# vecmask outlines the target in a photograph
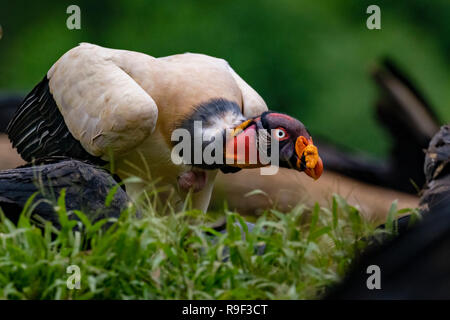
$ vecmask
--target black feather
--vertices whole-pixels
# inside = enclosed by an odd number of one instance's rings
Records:
[[[43,80],[29,93],[15,113],[7,128],[9,138],[24,160],[29,161],[50,156],[63,156],[81,160],[87,160],[93,163],[102,165],[107,163],[99,158],[88,153],[82,146],[80,142],[73,137],[68,128],[49,89],[49,82],[46,75]]]

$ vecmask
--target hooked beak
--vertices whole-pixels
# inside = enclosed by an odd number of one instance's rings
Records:
[[[319,155],[317,147],[313,143],[312,138],[308,139],[303,136],[299,136],[296,141],[295,148],[297,159],[296,167],[299,171],[303,171],[309,176],[316,180],[320,177],[323,171],[323,164],[322,160]]]

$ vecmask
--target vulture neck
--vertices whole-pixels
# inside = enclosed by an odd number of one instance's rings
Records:
[[[206,164],[202,157],[202,163],[198,163],[198,159],[194,158],[196,154],[204,154],[205,149],[213,142],[217,139],[222,139],[224,151],[225,153],[225,144],[228,136],[234,129],[247,120],[243,115],[239,106],[234,102],[224,99],[212,99],[195,107],[191,115],[182,121],[178,128],[188,130],[191,141],[192,150],[191,157],[188,161],[197,167],[205,169],[217,169],[223,167],[224,162],[210,164]],[[202,140],[200,144],[198,140]]]

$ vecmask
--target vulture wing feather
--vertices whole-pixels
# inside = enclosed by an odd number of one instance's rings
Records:
[[[119,66],[121,52],[88,44],[83,44],[67,52],[55,63],[41,82],[29,94],[16,112],[7,129],[8,135],[14,146],[26,161],[52,155],[65,156],[97,163],[108,161],[112,150],[115,154],[126,153],[144,141],[153,131],[156,125],[158,110],[156,104],[150,95],[124,70]],[[151,57],[142,54],[143,64]]]

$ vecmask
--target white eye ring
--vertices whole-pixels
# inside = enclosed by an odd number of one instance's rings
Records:
[[[278,139],[282,139],[286,137],[286,132],[282,129],[276,129],[275,132],[276,130],[275,134]]]

